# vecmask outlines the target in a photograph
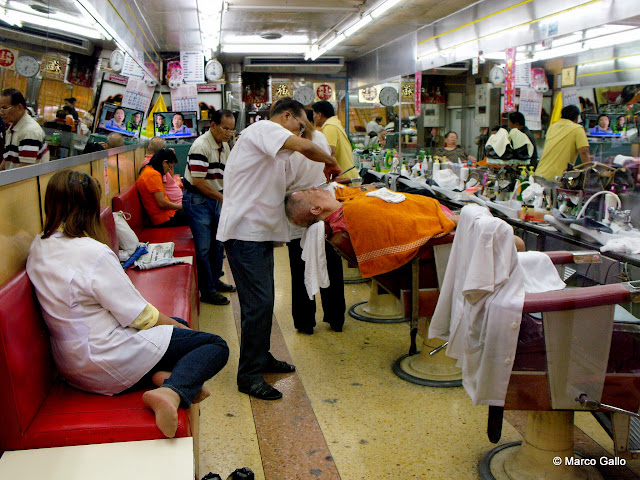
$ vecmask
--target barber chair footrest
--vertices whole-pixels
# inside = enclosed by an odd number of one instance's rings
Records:
[[[478,466],[479,473],[481,480],[536,480],[540,478],[552,478],[556,480],[604,480],[599,471],[594,466],[564,466],[564,458],[561,459],[562,464],[558,466],[552,465],[547,468],[554,476],[540,476],[540,472],[536,472],[528,469],[520,472],[514,472],[508,464],[521,448],[522,442],[511,442],[499,446],[493,449],[486,454],[480,462]],[[584,455],[578,452],[574,452],[574,459],[586,458]]]
[[[405,355],[399,358],[393,365],[393,371],[398,377],[415,384],[432,387],[445,388],[462,387],[461,370],[455,366],[455,360],[448,357],[444,357],[443,353],[437,354],[433,357],[430,357],[427,350],[423,344],[423,351],[416,355]],[[443,355],[444,364],[439,360],[438,355]]]
[[[382,299],[388,297],[389,305],[382,305],[381,309],[379,304],[373,309],[370,302],[366,301],[355,304],[349,309],[349,315],[353,318],[357,320],[373,323],[401,323],[410,320],[402,315],[402,309],[394,296],[389,294],[381,295],[377,303],[380,304]]]

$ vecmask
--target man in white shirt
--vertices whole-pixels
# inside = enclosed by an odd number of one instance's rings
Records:
[[[0,116],[7,126],[3,158],[0,164],[0,171],[49,161],[49,149],[45,139],[44,131],[40,126],[28,113],[25,99],[20,91],[13,89],[5,89],[0,95]]]
[[[385,129],[381,124],[382,120],[382,116],[377,116],[375,119],[368,122],[365,128],[366,130],[366,136],[364,144],[365,148],[371,147],[378,143],[379,139],[379,134]]]
[[[296,371],[294,366],[275,359],[270,353],[270,338],[274,304],[273,243],[289,241],[289,228],[284,209],[284,198],[286,191],[286,161],[296,150],[311,160],[325,164],[324,173],[327,178],[340,173],[336,160],[312,142],[299,136],[304,129],[306,116],[303,105],[293,100],[285,100],[274,109],[271,119],[254,123],[245,129],[230,154],[225,169],[225,192],[216,239],[225,243],[228,260],[236,283],[241,309],[242,325],[240,355],[237,379],[239,391],[264,400],[275,400],[282,397],[282,393],[265,382],[263,372],[286,373]]]

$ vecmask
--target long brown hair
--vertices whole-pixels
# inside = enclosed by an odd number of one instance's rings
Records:
[[[45,225],[42,238],[46,239],[62,226],[63,235],[74,238],[89,237],[108,245],[108,238],[100,217],[100,205],[101,189],[97,181],[87,174],[76,171],[67,169],[56,172],[48,183],[45,196]]]

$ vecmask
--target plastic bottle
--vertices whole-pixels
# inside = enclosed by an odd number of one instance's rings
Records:
[[[438,160],[436,159],[433,164],[433,174],[434,174],[440,171],[440,164]]]
[[[460,170],[461,187],[464,191],[466,184],[467,179],[468,181],[469,175],[469,169],[465,163]]]

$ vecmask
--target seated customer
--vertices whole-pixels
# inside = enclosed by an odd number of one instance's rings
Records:
[[[100,219],[100,186],[91,176],[76,171],[62,170],[53,175],[48,184],[45,197],[45,224],[43,233],[35,237],[31,245],[26,267],[30,279],[33,284],[50,334],[53,358],[59,371],[69,384],[78,389],[104,395],[115,395],[133,387],[142,388],[151,380],[157,388],[143,393],[142,400],[154,412],[157,426],[166,437],[174,437],[178,423],[177,408],[204,400],[211,393],[202,385],[223,368],[228,358],[228,348],[224,340],[216,335],[193,331],[180,322],[160,312],[142,297],[123,270],[116,255],[107,245],[106,233]]]
[[[181,204],[183,195],[182,184],[179,174],[174,174],[173,171],[170,171],[163,176],[164,190],[170,202]],[[166,148],[166,141],[160,137],[153,137],[149,142],[147,149],[148,152],[142,165],[143,166],[147,165],[154,154],[161,150]]]
[[[440,148],[436,148],[435,152],[435,156],[446,157],[448,161],[455,163],[459,160],[463,163],[466,163],[469,158],[472,162],[476,160],[472,155],[467,155],[463,148],[458,145],[458,137],[456,132],[449,131],[445,134],[444,141],[444,146]]]
[[[67,114],[64,110],[61,109],[56,112],[56,118],[50,121],[44,122],[43,127],[48,128],[56,129],[61,131],[72,132],[72,127],[66,123],[65,119]]]
[[[141,169],[140,174],[136,182],[142,203],[150,218],[152,225],[158,227],[169,227],[187,225],[187,221],[182,212],[182,203],[171,202],[167,196],[164,188],[163,177],[168,173],[172,173],[175,163],[177,163],[177,159],[173,151],[166,149],[162,149],[153,155],[148,164]],[[181,214],[175,215],[179,210]]]
[[[369,277],[391,271],[409,262],[421,246],[433,238],[445,235],[455,229],[454,215],[449,211],[445,212],[437,200],[419,195],[393,193],[405,197],[398,203],[389,203],[383,199],[369,196],[359,189],[348,188],[338,189],[335,195],[327,190],[312,188],[288,194],[285,199],[285,211],[290,222],[299,226],[309,226],[318,221],[325,221],[335,233],[339,231],[348,231],[363,277]],[[344,199],[342,203],[337,198]]]

